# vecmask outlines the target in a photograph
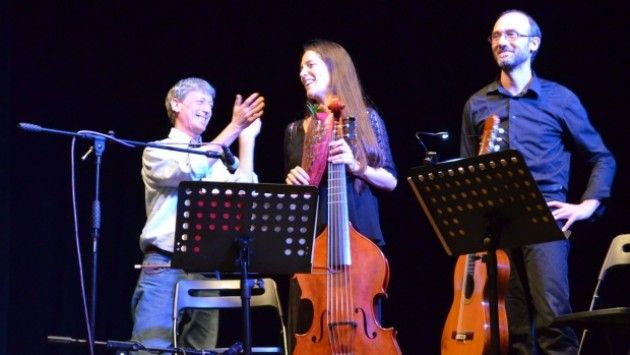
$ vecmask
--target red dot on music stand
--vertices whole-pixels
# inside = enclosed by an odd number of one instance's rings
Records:
[[[202,237],[199,235],[195,235],[195,241],[201,241]]]
[[[204,201],[201,200],[197,201],[198,208],[199,207],[203,207],[205,205]]]
[[[202,225],[200,224],[196,224],[195,227],[196,230],[200,230],[202,229]]]
[[[229,226],[227,224],[223,224],[225,225],[222,225],[222,229],[223,231],[227,231],[229,230]]]
[[[230,218],[230,214],[228,213],[223,213],[223,219],[228,219]]]
[[[213,213],[209,213],[211,214],[209,215],[211,219],[216,219],[216,213],[212,212]]]
[[[216,225],[215,224],[211,224],[208,226],[211,231],[214,231],[216,229]]]
[[[193,248],[193,252],[195,253],[199,253],[200,252],[200,248],[196,246],[196,247]]]

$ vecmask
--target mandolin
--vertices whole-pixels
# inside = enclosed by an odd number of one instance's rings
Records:
[[[441,351],[442,355],[455,354],[467,354],[474,355],[491,354],[491,336],[489,306],[487,291],[487,272],[486,253],[475,253],[460,256],[457,261],[454,273],[454,299],[443,329],[441,344]],[[505,307],[505,297],[510,270],[509,260],[504,250],[497,250],[497,283],[499,330],[499,345],[501,354],[507,354],[509,337]],[[496,151],[500,121],[498,116],[492,115],[486,119],[479,150],[479,155]]]

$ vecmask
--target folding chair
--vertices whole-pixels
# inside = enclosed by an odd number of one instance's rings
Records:
[[[234,309],[243,307],[241,297],[232,295],[240,291],[240,280],[181,280],[176,286],[173,309],[173,344],[177,348],[177,325],[181,311],[185,309]],[[252,353],[272,353],[288,355],[287,351],[287,338],[281,305],[275,281],[269,278],[257,279],[253,288],[250,303],[250,307],[273,307],[280,323],[281,346],[270,346],[264,347],[252,346]],[[228,349],[221,348],[212,350],[220,352]],[[200,291],[214,291],[209,296],[207,292],[200,293]]]
[[[557,317],[552,324],[556,325],[571,326],[584,329],[580,343],[578,354],[582,353],[586,337],[589,329],[597,329],[603,331],[608,337],[609,346],[612,346],[610,341],[611,333],[618,332],[630,332],[630,307],[597,308],[597,304],[600,297],[600,287],[607,274],[613,269],[622,266],[626,265],[630,266],[630,234],[616,236],[612,241],[599,273],[598,279],[590,306],[589,311],[571,313]],[[625,286],[618,289],[620,291],[625,290]]]

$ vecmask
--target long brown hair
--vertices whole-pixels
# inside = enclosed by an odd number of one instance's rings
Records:
[[[371,124],[367,106],[364,97],[363,92],[353,61],[345,49],[335,42],[323,40],[314,40],[304,44],[304,51],[313,51],[319,55],[327,66],[330,74],[330,92],[345,103],[344,115],[356,117],[357,142],[356,146],[352,147],[355,157],[364,169],[368,165],[378,168],[382,166],[384,159]]]

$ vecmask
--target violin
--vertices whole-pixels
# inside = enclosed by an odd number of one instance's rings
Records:
[[[443,329],[441,341],[441,351],[442,355],[455,354],[491,354],[491,334],[488,296],[486,292],[487,284],[487,253],[480,252],[460,256],[457,261],[454,273],[454,299]],[[508,324],[505,308],[505,298],[510,271],[509,260],[505,251],[498,249],[496,253],[497,259],[497,283],[500,354],[506,354],[509,340]],[[499,130],[499,116],[491,115],[486,119],[480,144],[479,155],[496,151],[496,143]]]
[[[376,319],[374,305],[377,297],[386,297],[386,289],[389,279],[389,266],[387,260],[378,246],[355,230],[349,223],[346,184],[346,171],[345,164],[333,164],[329,162],[327,167],[328,189],[328,225],[316,239],[313,254],[313,268],[311,274],[297,274],[293,277],[301,292],[301,300],[312,303],[313,314],[310,327],[305,333],[295,334],[294,355],[363,354],[401,354],[393,328],[383,328]],[[354,118],[341,119],[341,112],[345,105],[338,100],[334,100],[328,107],[333,112],[335,139],[341,139],[345,134],[354,135]]]

